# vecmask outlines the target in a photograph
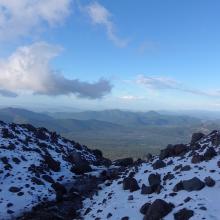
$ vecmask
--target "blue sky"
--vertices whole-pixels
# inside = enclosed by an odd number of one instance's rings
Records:
[[[33,0],[10,1],[0,0],[0,91],[1,105],[15,105],[26,107],[58,108],[63,111],[65,108],[94,109],[119,108],[136,110],[163,109],[169,110],[190,109],[198,109],[219,110],[220,106],[220,30],[219,26],[220,14],[220,2],[204,0],[141,0],[137,1],[129,0],[94,1],[64,0],[48,0]]]

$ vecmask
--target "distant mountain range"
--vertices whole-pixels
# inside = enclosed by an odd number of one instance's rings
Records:
[[[200,121],[200,120],[194,117],[186,116],[167,115],[158,113],[158,112],[153,111],[145,112],[133,112],[129,111],[113,110],[106,110],[102,111],[86,111],[82,112],[66,113],[65,112],[51,113],[49,115],[55,118],[62,119],[68,119],[73,118],[71,119],[86,120],[92,120],[92,119],[109,122],[122,125],[137,126],[135,125],[142,126],[158,126],[163,125],[161,126],[174,125],[184,125],[201,122]]]
[[[75,112],[39,113],[23,109],[13,108],[0,109],[0,120],[10,123],[24,124],[28,123],[38,127],[45,127],[50,130],[55,131],[70,139],[75,139],[92,148],[99,148],[103,151],[105,156],[112,158],[116,158],[131,155],[139,158],[148,152],[157,153],[161,148],[166,146],[167,144],[179,142],[185,143],[189,141],[191,133],[197,131],[209,132],[212,129],[217,129],[220,122],[211,121],[205,122],[198,118],[185,115],[177,115],[161,114],[155,111],[143,112],[136,112],[116,110],[93,111]]]

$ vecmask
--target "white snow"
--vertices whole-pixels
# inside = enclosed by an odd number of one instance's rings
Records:
[[[99,191],[98,195],[94,195],[92,199],[87,198],[84,202],[84,208],[82,211],[83,214],[87,208],[91,208],[91,210],[85,217],[86,220],[91,220],[97,217],[101,219],[107,219],[108,212],[113,215],[108,219],[119,220],[125,216],[129,217],[129,220],[140,220],[144,217],[139,211],[142,205],[148,202],[152,203],[155,199],[162,199],[175,205],[175,207],[171,213],[164,218],[164,220],[170,220],[174,219],[173,214],[183,208],[186,208],[194,211],[194,216],[190,219],[195,220],[205,219],[210,220],[215,220],[220,219],[220,207],[219,203],[220,193],[220,169],[217,165],[217,163],[220,159],[220,155],[217,156],[209,161],[196,164],[191,164],[191,158],[188,152],[183,160],[179,157],[168,158],[163,161],[167,162],[172,159],[173,160],[173,164],[157,170],[153,170],[152,165],[146,162],[142,164],[134,177],[137,180],[140,188],[142,184],[149,185],[148,180],[149,173],[157,173],[161,174],[161,179],[169,172],[175,174],[175,179],[169,180],[162,190],[160,194],[142,195],[140,190],[133,192],[123,190],[122,185],[117,183],[123,180],[123,178],[113,181],[112,185],[108,186],[102,185],[103,189]],[[203,181],[206,176],[212,177],[216,182],[214,187],[206,187],[199,191],[188,192],[183,190],[178,192],[176,196],[169,196],[173,191],[175,184],[182,180],[186,180],[197,177]],[[179,164],[191,166],[191,170],[187,171],[177,172],[173,171],[174,167]],[[193,199],[186,203],[183,200],[190,196]],[[208,209],[205,211],[200,209],[198,207],[204,206]],[[128,199],[129,195],[133,195],[134,199],[130,201]],[[111,198],[108,200],[108,194],[112,192]],[[216,170],[216,172],[209,172],[212,170]],[[155,157],[154,162],[159,158]],[[218,152],[219,148],[215,147],[215,148]],[[144,173],[145,169],[149,172]],[[102,203],[105,198],[106,202]],[[208,137],[204,141],[208,141]],[[200,146],[203,146],[202,141]],[[199,169],[200,166],[204,169]],[[211,146],[210,142],[208,146]],[[102,210],[101,212],[97,210]]]
[[[32,132],[21,126],[15,125],[16,133],[12,130],[9,124],[0,123],[0,218],[2,220],[7,220],[17,216],[21,213],[30,209],[45,197],[49,200],[55,199],[55,193],[51,186],[51,183],[44,181],[44,185],[35,185],[31,182],[31,178],[36,176],[27,169],[33,164],[36,166],[40,165],[42,158],[38,152],[33,151],[34,148],[40,150],[38,142],[47,144],[50,148],[48,151],[54,159],[60,162],[61,172],[56,172],[50,171],[46,173],[56,181],[59,177],[64,176],[60,183],[66,184],[74,181],[74,174],[70,170],[71,164],[63,159],[63,156],[70,151],[80,152],[85,159],[89,161],[95,161],[96,159],[95,155],[88,151],[86,147],[82,147],[82,151],[75,148],[74,144],[59,137],[58,144],[52,143],[50,139],[50,133],[46,133],[50,140],[46,141],[36,139]],[[16,137],[14,138],[2,138],[2,130],[6,128]],[[9,188],[13,186],[19,187],[24,194],[24,195],[19,196],[15,193],[10,192]],[[7,170],[3,167],[6,167],[1,158],[7,157],[8,161],[12,168]],[[14,150],[8,148],[10,142],[16,146]],[[13,160],[16,156],[21,162],[17,165]],[[93,166],[95,170],[94,173],[98,174],[100,168]],[[25,147],[33,150],[32,151],[26,151],[22,148]],[[14,204],[10,208],[6,205],[10,203]],[[57,149],[62,149],[64,152],[56,152]],[[29,138],[29,144],[23,142]],[[9,215],[8,210],[15,212]],[[25,157],[25,161],[21,159]],[[30,187],[36,187],[33,189]]]

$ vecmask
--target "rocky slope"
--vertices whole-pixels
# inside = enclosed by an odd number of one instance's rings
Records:
[[[36,128],[30,125],[19,125],[0,122],[0,220],[16,219],[23,220],[62,220],[83,219],[88,220],[92,219],[99,220],[105,219],[120,220],[158,220],[162,219],[166,220],[209,219],[220,219],[219,201],[220,193],[220,132],[214,131],[208,135],[197,133],[193,135],[191,143],[187,145],[181,144],[168,146],[157,156],[147,155],[146,159],[134,161],[130,158],[123,159],[112,162],[102,157],[100,150],[91,150],[86,147],[62,137],[43,128]]]
[[[87,198],[84,202],[84,208],[81,212],[86,220],[94,219],[135,220],[141,219],[148,220],[161,220],[159,219],[169,220],[173,219],[178,220],[185,220],[190,219],[199,220],[203,219],[212,220],[220,219],[219,199],[220,197],[220,146],[220,132],[214,131],[206,136],[200,133],[194,134],[191,143],[187,145],[169,145],[166,149],[162,150],[159,156],[152,157],[150,154],[147,158],[148,162],[142,161],[137,161],[133,164],[128,166],[123,174],[118,177],[117,180],[109,180],[101,185],[102,188],[97,195],[94,195],[91,199]]]
[[[13,219],[23,213],[31,210],[31,208],[37,205],[39,206],[37,210],[44,204],[44,206],[52,207],[50,201],[54,202],[54,206],[57,201],[62,201],[65,194],[67,203],[60,203],[60,209],[58,214],[66,219],[78,217],[77,210],[81,207],[82,199],[78,191],[79,186],[83,186],[78,181],[85,182],[85,178],[90,178],[88,174],[93,175],[94,180],[105,167],[105,165],[109,165],[109,161],[103,158],[101,152],[97,150],[90,150],[86,147],[74,142],[61,137],[55,133],[50,132],[43,128],[36,128],[30,125],[25,125],[8,124],[0,122],[0,220]],[[68,194],[67,189],[72,191]],[[92,191],[96,185],[93,185]],[[31,219],[30,215],[27,219]]]

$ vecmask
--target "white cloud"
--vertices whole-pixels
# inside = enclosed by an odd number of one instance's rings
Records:
[[[131,95],[126,95],[118,97],[123,100],[130,101],[141,100],[145,98],[143,97]]]
[[[49,26],[55,26],[63,23],[66,18],[70,13],[70,6],[72,0],[0,0],[0,39],[3,40],[20,37],[26,36],[33,33],[33,31],[37,31],[41,28],[43,23]]]
[[[94,25],[103,25],[106,30],[107,35],[110,40],[116,45],[120,47],[124,47],[127,45],[128,41],[129,40],[122,39],[117,36],[115,32],[115,26],[111,18],[112,16],[110,12],[102,5],[97,2],[94,2],[84,7],[85,12],[86,12],[92,21]]]
[[[147,87],[153,89],[174,89],[178,88],[179,84],[177,81],[170,78],[164,77],[152,77],[141,75],[140,74],[137,78],[136,82],[139,84],[145,85]]]
[[[193,94],[198,95],[212,97],[220,97],[220,91],[218,90],[212,90],[214,91],[207,90],[205,91],[194,88],[191,88],[178,81],[175,81],[177,80],[166,77],[153,77],[141,75],[140,74],[134,82],[140,85],[143,85],[148,88],[154,90],[175,90],[179,91]]]
[[[11,56],[4,60],[0,60],[0,94],[6,96],[13,96],[18,93],[25,91],[31,92],[35,94],[54,95],[63,95],[74,94],[80,97],[89,98],[94,99],[102,97],[111,91],[112,86],[108,80],[101,79],[95,83],[82,82],[76,79],[66,79],[63,75],[59,73],[50,66],[50,61],[59,54],[62,49],[58,46],[54,46],[43,42],[39,42],[31,45],[18,48]]]

